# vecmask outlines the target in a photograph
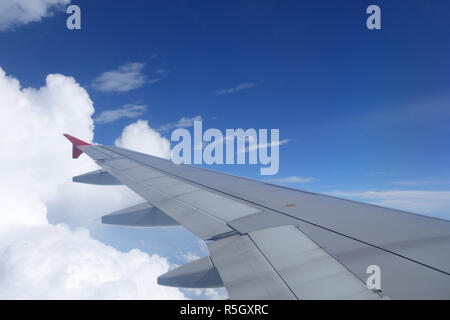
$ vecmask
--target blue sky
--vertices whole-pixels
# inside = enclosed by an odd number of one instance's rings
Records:
[[[448,1],[284,1],[136,1],[76,0],[82,11],[82,30],[70,31],[65,26],[67,14],[56,11],[53,16],[0,33],[0,66],[19,79],[24,87],[41,87],[48,73],[59,73],[74,77],[88,92],[94,103],[97,118],[103,111],[130,105],[146,106],[145,112],[131,118],[124,117],[110,123],[96,123],[95,141],[112,145],[125,126],[139,119],[148,120],[151,127],[158,128],[183,118],[203,117],[205,126],[224,130],[228,128],[280,128],[280,138],[290,142],[280,147],[280,171],[276,177],[260,177],[258,166],[213,166],[218,170],[258,179],[275,179],[292,187],[385,204],[395,203],[393,191],[416,192],[426,202],[430,193],[450,190],[450,76],[450,27],[448,16],[450,5]],[[122,250],[131,249],[142,237],[148,239],[142,249],[149,251],[167,250],[173,256],[187,248],[200,254],[196,240],[185,231],[178,239],[171,230],[146,231],[124,230],[116,242],[109,231],[96,231]],[[136,88],[122,92],[102,90],[95,81],[105,72],[121,70],[126,64],[135,71]],[[365,27],[367,6],[375,3],[381,7],[382,30],[369,30]],[[450,204],[431,210],[427,213],[450,219]],[[310,178],[308,182],[295,182],[295,177]],[[378,192],[375,197],[367,195],[367,191]],[[180,246],[179,241],[182,237],[189,240]],[[290,177],[293,183],[281,180]]]
[[[60,73],[73,76],[88,90],[98,113],[105,109],[114,109],[126,104],[144,104],[149,108],[141,118],[148,119],[153,128],[183,117],[203,116],[206,127],[227,128],[280,128],[281,138],[290,139],[290,143],[281,148],[279,176],[311,176],[318,180],[307,189],[322,190],[329,186],[354,189],[392,187],[389,182],[399,180],[450,179],[448,164],[449,110],[448,96],[449,44],[450,29],[446,13],[449,5],[443,1],[429,5],[421,1],[378,1],[382,11],[382,31],[369,31],[365,27],[367,1],[336,2],[332,1],[302,2],[296,1],[235,1],[206,3],[202,1],[133,1],[129,2],[93,1],[76,1],[82,10],[82,31],[70,31],[65,28],[66,14],[56,13],[54,17],[19,27],[15,31],[0,34],[0,60],[4,68],[19,78],[24,86],[41,86],[47,73]],[[142,73],[151,79],[158,69],[167,72],[160,81],[123,93],[105,93],[94,89],[93,80],[103,72],[116,69],[128,62],[145,63]],[[111,145],[119,130],[136,119],[122,119],[113,123],[95,126],[96,141]],[[214,91],[232,88],[243,83],[258,83],[255,87],[230,94],[214,95]],[[255,177],[259,172],[257,168],[222,168]]]

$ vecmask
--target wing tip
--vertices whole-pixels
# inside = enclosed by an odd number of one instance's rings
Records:
[[[62,134],[71,142],[73,146],[72,157],[73,159],[77,159],[83,152],[83,150],[79,147],[84,146],[88,146],[92,145],[71,135],[66,133]]]
[[[92,145],[88,143],[75,137],[69,134],[65,133],[63,135],[73,144],[76,146],[87,145]]]

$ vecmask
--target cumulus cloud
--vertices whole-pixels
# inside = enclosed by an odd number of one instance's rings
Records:
[[[1,247],[0,252],[0,298],[5,299],[13,298],[18,299],[181,299],[185,296],[177,289],[158,286],[156,282],[156,275],[166,272],[170,266],[167,260],[157,255],[150,256],[136,249],[123,253],[92,238],[86,229],[70,230],[66,226],[46,224],[38,227],[23,227],[2,232],[0,243]]]
[[[43,18],[51,16],[55,11],[60,10],[62,11],[72,0],[2,0],[0,3],[0,31],[5,31],[17,26],[39,21]]]
[[[138,121],[127,126],[123,131],[121,137],[115,140],[115,145],[119,147],[130,149],[166,159],[170,159],[171,150],[170,147],[170,141],[155,130],[150,127],[148,121],[144,120],[138,120]]]
[[[450,220],[450,191],[446,190],[442,191],[406,190],[392,190],[374,191],[370,190],[366,191],[341,191],[336,190],[328,192],[330,195],[362,201],[378,205],[426,215],[434,216]]]
[[[242,83],[234,87],[228,89],[224,89],[212,92],[216,95],[220,95],[231,94],[240,91],[256,87],[262,84],[262,81],[257,81],[259,82],[250,82]]]
[[[148,110],[146,105],[127,104],[119,108],[107,110],[103,111],[97,118],[96,116],[95,122],[101,124],[110,123],[118,120],[122,118],[136,118],[140,116]]]
[[[202,121],[203,119],[199,114],[198,116],[192,117],[191,118],[187,117],[183,117],[176,122],[169,123],[162,126],[158,129],[159,131],[164,132],[177,128],[182,128],[193,127],[194,123],[194,121]]]
[[[58,210],[54,215],[63,216],[73,208],[78,208],[77,214],[93,216],[97,207],[96,202],[106,206],[111,202],[129,201],[129,197],[115,189],[92,189],[86,193],[88,186],[72,184],[71,176],[97,168],[86,156],[74,161],[70,156],[70,145],[61,134],[67,132],[91,142],[93,138],[93,104],[87,93],[73,78],[60,75],[47,75],[45,86],[39,89],[22,88],[18,80],[9,76],[0,67],[0,126],[3,130],[0,136],[0,148],[4,151],[0,160],[0,245],[0,299],[49,299],[158,298],[184,298],[179,289],[163,287],[156,284],[157,276],[169,270],[170,265],[166,259],[156,255],[149,255],[138,250],[123,253],[92,238],[87,230],[82,228],[73,229],[63,224],[51,224],[48,219],[49,209]]]
[[[129,62],[115,70],[107,71],[103,73],[94,80],[93,84],[94,88],[100,91],[109,92],[117,92],[121,93],[131,91],[143,87],[147,81],[147,77],[143,74],[143,70],[145,66],[145,63],[135,62]],[[153,83],[158,79],[154,79],[149,81]]]

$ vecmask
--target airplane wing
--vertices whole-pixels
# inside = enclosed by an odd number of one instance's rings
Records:
[[[143,204],[118,211],[103,217],[101,222],[109,224],[147,227],[181,225],[206,242],[210,255],[172,270],[158,278],[158,284],[188,288],[226,287],[230,299],[450,299],[450,222],[444,220],[283,187],[187,165],[177,165],[167,160],[116,147],[88,144],[69,135],[65,135],[73,144],[73,158],[77,157],[84,152],[103,169],[72,178],[76,182],[104,185],[125,185],[146,200]],[[381,286],[368,289],[367,282]]]

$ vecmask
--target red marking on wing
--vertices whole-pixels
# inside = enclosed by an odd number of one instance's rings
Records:
[[[76,159],[83,153],[83,150],[80,148],[78,147],[83,146],[88,146],[92,145],[88,143],[72,136],[68,134],[63,134],[73,145],[73,149],[72,156],[75,160]]]

